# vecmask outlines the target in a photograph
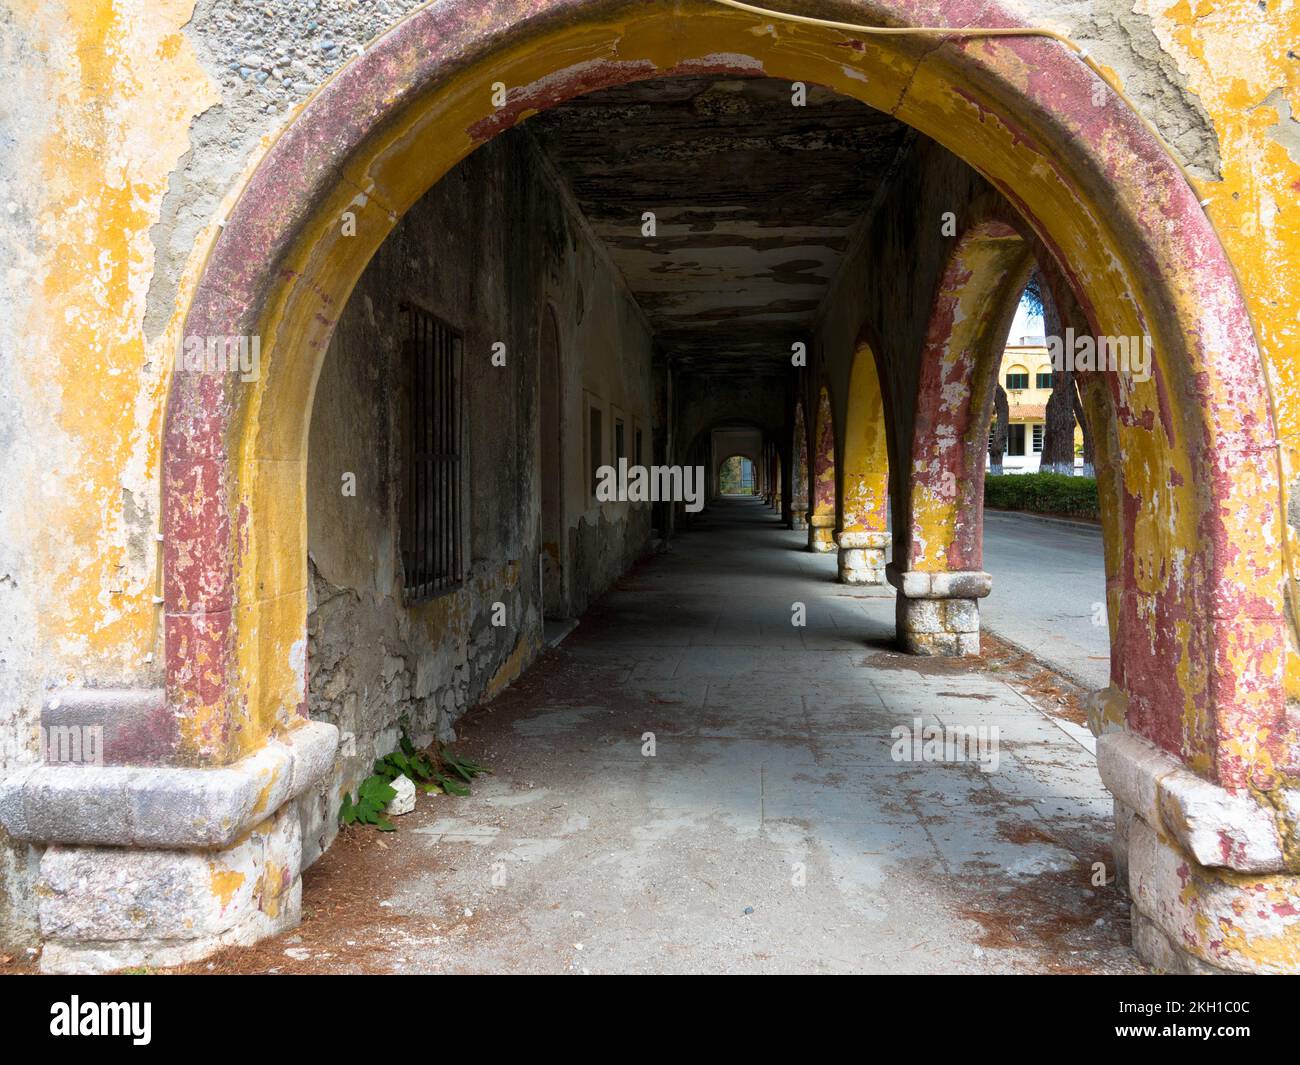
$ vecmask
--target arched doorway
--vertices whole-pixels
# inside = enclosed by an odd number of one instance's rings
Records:
[[[810,467],[810,506],[808,514],[809,530],[808,546],[810,551],[823,553],[835,550],[834,530],[837,506],[835,426],[829,390],[823,385],[818,392],[815,409],[813,432],[813,448]]]
[[[696,69],[821,83],[898,116],[963,158],[1004,192],[1062,265],[1098,335],[1153,337],[1157,371],[1147,383],[1110,386],[1105,511],[1113,559],[1115,690],[1103,716],[1225,789],[1272,789],[1296,770],[1287,748],[1281,673],[1287,649],[1280,602],[1282,524],[1275,467],[1261,457],[1275,439],[1253,332],[1229,264],[1180,169],[1137,116],[1116,100],[1095,107],[1096,77],[1087,66],[1043,38],[873,38],[822,27],[792,27],[703,3],[628,5],[617,0],[519,0],[469,20],[456,2],[421,8],[321,90],[269,150],[233,207],[190,300],[187,335],[261,337],[264,372],[252,388],[182,369],[173,373],[163,445],[167,702],[181,726],[181,757],[198,764],[226,763],[295,725],[305,713],[305,447],[314,384],[337,314],[369,258],[409,206],[463,156],[529,114],[596,88]],[[934,436],[896,431],[895,496],[910,509],[900,600],[978,598],[954,573],[973,574],[956,517],[933,526],[937,540],[913,536],[931,506],[952,514],[946,461],[917,470],[917,451],[943,445],[952,422],[937,418]],[[935,311],[925,367],[938,366],[940,399],[969,378],[946,379],[966,299],[985,299],[957,270]],[[860,21],[907,25],[919,18],[908,4],[858,3]],[[969,20],[969,10],[945,2],[923,16],[928,24]],[[1015,14],[990,5],[975,18],[982,26],[1015,27]],[[988,231],[958,251],[978,255],[1013,236]],[[1192,891],[1209,899],[1221,886],[1211,875]],[[337,225],[344,212],[356,217],[355,236]]]
[[[982,569],[982,513],[985,443],[992,406],[1001,347],[1033,260],[1029,248],[1016,229],[1004,221],[978,221],[961,234],[945,269],[922,356],[911,432],[899,434],[901,520],[895,525],[894,560],[888,573],[898,589],[897,612],[900,644],[916,654],[978,654],[979,648],[978,599],[989,593],[990,581]],[[951,387],[956,380],[965,383],[964,389]]]
[[[722,459],[718,471],[719,492],[724,496],[751,497],[757,494],[756,484],[757,466],[754,460],[743,454],[733,454]]]
[[[839,574],[842,582],[855,584],[879,584],[884,582],[885,556],[889,533],[889,456],[886,411],[873,350],[866,337],[860,337],[852,359],[847,400],[844,414],[843,457],[839,472],[839,513],[836,536],[839,552]]]

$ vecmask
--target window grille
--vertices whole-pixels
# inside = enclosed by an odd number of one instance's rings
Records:
[[[463,580],[463,559],[461,495],[462,472],[461,368],[463,337],[446,323],[422,309],[408,305],[403,307],[407,321],[406,360],[407,382],[407,408],[401,542],[404,602],[411,604],[427,601],[459,586]]]

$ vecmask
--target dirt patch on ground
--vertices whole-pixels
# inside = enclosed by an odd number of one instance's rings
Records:
[[[960,658],[919,656],[893,651],[880,651],[868,656],[862,664],[871,669],[912,672],[927,676],[954,676],[965,675],[980,669],[985,659],[985,654]]]
[[[1046,713],[1081,726],[1087,726],[1087,713],[1083,706],[1083,698],[1088,694],[1085,689],[1056,673],[1038,659],[988,633],[981,635],[982,649],[981,660],[986,671],[997,673],[1019,690]]]
[[[1132,952],[1129,899],[1115,881],[1113,869],[1077,856],[1108,851],[1109,841],[1091,828],[1041,827],[1023,822],[999,822],[1000,833],[1015,843],[1050,843],[1076,854],[1076,861],[1068,868],[1046,870],[1022,877],[1008,885],[1005,875],[963,877],[963,894],[976,898],[959,905],[956,911],[981,927],[975,942],[984,949],[1011,950],[1032,942],[1041,962],[1051,973],[1080,974],[1096,972],[1100,962],[1110,972],[1146,973]]]
[[[38,971],[37,967],[39,954],[27,954],[25,950],[0,952],[0,976],[23,975],[35,975]]]
[[[374,974],[391,972],[398,945],[414,931],[437,934],[437,930],[415,928],[420,923],[378,905],[395,887],[406,864],[401,859],[406,842],[400,832],[382,834],[366,827],[343,830],[327,852],[303,876],[303,919],[295,929],[248,947],[230,947],[202,962],[163,971],[190,974],[280,973],[285,974],[326,973]]]
[[[1087,693],[1083,688],[1054,672],[1038,659],[984,631],[981,635],[981,651],[979,655],[956,658],[917,656],[899,652],[881,651],[868,656],[863,664],[870,668],[888,671],[908,671],[931,677],[959,676],[977,672],[994,674],[1012,685],[1048,714],[1087,727],[1087,715],[1082,702]],[[939,695],[956,699],[990,700],[990,695],[945,691]]]

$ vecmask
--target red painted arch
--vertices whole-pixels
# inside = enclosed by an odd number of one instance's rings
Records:
[[[1279,599],[1243,592],[1242,573],[1280,575],[1276,542],[1243,542],[1233,521],[1240,501],[1233,481],[1242,462],[1257,464],[1254,484],[1262,493],[1278,488],[1267,453],[1273,439],[1256,339],[1229,260],[1178,167],[1139,118],[1123,106],[1094,107],[1095,75],[1056,42],[1031,37],[946,42],[930,53],[982,88],[982,102],[955,88],[967,102],[1000,104],[995,120],[1019,132],[1026,144],[1050,133],[1064,180],[1073,188],[1115,194],[1115,226],[1148,285],[1146,305],[1181,321],[1186,349],[1170,353],[1169,404],[1194,412],[1180,441],[1202,480],[1198,530],[1210,547],[1202,576],[1211,625],[1198,652],[1210,663],[1204,712],[1232,733],[1278,725],[1281,713],[1280,664],[1284,641]],[[349,186],[347,164],[404,109],[421,104],[473,63],[552,29],[660,6],[666,19],[701,17],[703,6],[659,0],[448,0],[420,9],[377,41],[316,94],[267,152],[236,202],[202,270],[186,315],[186,335],[253,335],[269,302],[287,286],[311,281],[284,273],[284,264],[304,227],[336,188]],[[240,427],[242,399],[228,378],[176,369],[171,378],[162,448],[166,667],[169,709],[181,720],[218,706],[224,714],[204,714],[210,736],[184,759],[220,761],[228,757],[241,714],[236,655],[240,608],[235,587],[242,552],[257,521],[230,446]],[[715,71],[739,75],[764,73],[755,57],[727,52],[665,72],[617,60],[559,70],[554,78],[528,87],[475,133],[484,141],[525,114],[590,91],[663,73]],[[1020,17],[997,4],[969,0],[830,0],[801,8],[839,19],[892,25],[1016,26]],[[1224,756],[1216,774],[1228,784],[1243,784],[1244,764]],[[1055,219],[1029,219],[1046,240]],[[1157,741],[1176,750],[1176,737],[1153,728]],[[1259,650],[1243,659],[1243,637]],[[992,177],[1014,203],[1015,189]]]

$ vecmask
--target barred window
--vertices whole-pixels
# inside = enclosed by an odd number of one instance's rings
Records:
[[[603,437],[602,412],[599,407],[593,405],[589,408],[588,447],[590,490],[594,499],[599,481],[598,472],[604,461],[603,454]]]
[[[459,586],[463,579],[461,500],[462,469],[461,384],[462,336],[443,321],[419,307],[403,305],[408,327],[405,352],[407,391],[403,479],[404,489],[400,544],[403,573],[403,599],[409,604],[427,601]]]

